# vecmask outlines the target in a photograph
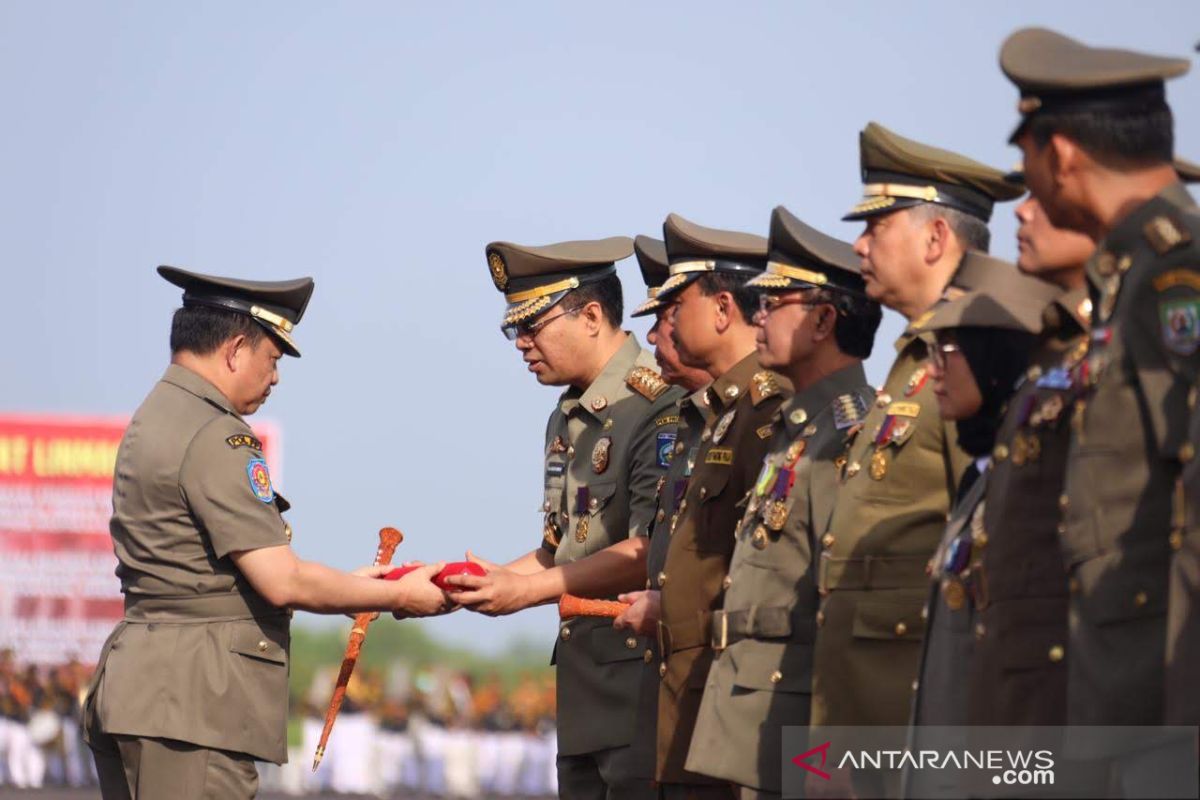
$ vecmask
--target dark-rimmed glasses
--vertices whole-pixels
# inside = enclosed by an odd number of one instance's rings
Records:
[[[563,311],[556,315],[531,323],[518,323],[501,326],[501,331],[509,341],[514,341],[520,337],[535,338],[539,332],[552,322],[562,317],[577,313],[581,310],[583,306],[578,306]]]
[[[961,347],[955,342],[938,340],[929,350],[929,357],[934,366],[940,371],[944,371],[946,367],[948,355],[955,352],[961,352]]]

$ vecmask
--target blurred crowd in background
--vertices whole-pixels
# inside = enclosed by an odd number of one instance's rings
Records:
[[[289,762],[282,766],[260,764],[261,790],[300,795],[327,791],[381,796],[476,797],[547,797],[557,795],[555,768],[555,686],[550,671],[523,674],[505,681],[498,674],[477,677],[449,667],[416,668],[398,661],[385,669],[357,668],[319,770],[310,769],[337,671],[332,665],[317,670],[305,691],[292,698],[293,721],[289,729]],[[89,786],[97,784],[91,756],[79,733],[80,706],[92,669],[76,661],[50,666],[20,664],[8,650],[0,653],[0,787]]]

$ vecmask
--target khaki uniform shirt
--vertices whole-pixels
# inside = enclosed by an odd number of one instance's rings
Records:
[[[288,544],[287,526],[280,515],[289,504],[273,489],[258,439],[217,388],[184,367],[172,364],[132,418],[116,455],[111,532],[127,612],[103,648],[85,704],[85,729],[141,737],[161,737],[234,752],[277,763],[285,763],[288,698],[289,613],[271,606],[248,585],[229,558],[229,553]]]
[[[1200,364],[1200,216],[1183,186],[1176,183],[1132,212],[1101,242],[1087,268],[1093,303],[1093,324],[1088,355],[1074,373],[1078,394],[1066,478],[1063,548],[1069,572],[1070,614],[1068,721],[1072,724],[1159,724],[1165,719],[1164,690],[1168,572],[1173,549],[1183,538],[1172,538],[1174,498],[1182,463],[1193,455],[1187,445],[1190,412],[1188,401]]]
[[[810,704],[812,649],[818,622],[818,599],[813,558],[814,544],[826,531],[837,477],[833,461],[844,452],[848,429],[860,422],[875,395],[857,363],[794,395],[775,415],[768,450],[737,532],[722,609],[713,614],[713,644],[716,655],[709,671],[686,766],[690,770],[773,793],[782,791],[781,759],[782,725],[807,725]]]
[[[915,334],[909,329],[897,341],[898,356],[859,433],[852,440],[843,461],[833,515],[818,558],[818,583],[825,621],[817,633],[814,658],[812,725],[905,725],[908,721],[924,623],[920,615],[929,583],[924,568],[942,536],[956,487],[970,460],[958,447],[956,430],[941,419],[925,366],[932,333]]]
[[[683,499],[699,448],[701,431],[712,422],[712,413],[707,400],[707,385],[679,401],[677,440],[667,473],[659,484],[657,510],[651,528],[647,565],[647,590],[658,585],[657,576],[665,569],[670,538],[669,527],[678,505]],[[644,652],[636,734],[634,745],[641,763],[646,764],[648,775],[654,773],[656,759],[660,653],[656,637],[651,637]]]
[[[645,536],[654,515],[657,483],[664,474],[675,444],[676,406],[682,390],[668,386],[652,367],[654,359],[631,334],[586,391],[569,388],[562,395],[547,425],[545,451],[545,493],[543,505],[543,547],[553,552],[556,565],[568,563],[604,549],[631,536]],[[558,752],[562,755],[577,755],[630,744],[634,733],[640,675],[647,640],[614,629],[609,618],[575,618],[561,621],[554,659],[557,666]]]
[[[1059,501],[1064,486],[1073,402],[1070,375],[1084,357],[1091,305],[1083,288],[1062,294],[1046,311],[1046,324],[1028,370],[1008,404],[997,435],[984,512],[980,561],[966,599],[975,605],[978,625],[969,675],[968,723],[979,725],[1066,725],[1067,579],[1058,532],[1063,517]]]
[[[657,780],[667,783],[700,783],[712,780],[683,769],[713,650],[710,646],[712,612],[721,606],[723,587],[733,549],[735,531],[744,509],[742,505],[762,462],[771,433],[771,419],[791,390],[785,379],[760,367],[753,352],[713,382],[707,394],[714,422],[701,433],[701,442],[684,496],[670,523],[666,566],[651,583],[661,591],[662,616],[659,639],[662,656],[658,712]]]

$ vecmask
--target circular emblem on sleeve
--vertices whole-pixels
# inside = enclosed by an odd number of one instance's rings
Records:
[[[273,501],[275,496],[266,462],[260,458],[250,459],[247,465],[247,472],[251,489],[257,499],[264,503],[269,503]]]

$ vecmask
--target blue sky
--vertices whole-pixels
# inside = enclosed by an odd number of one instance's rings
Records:
[[[1006,168],[1018,158],[1007,143],[1017,95],[995,66],[998,47],[1008,32],[1027,24],[1047,25],[1088,42],[1193,57],[1200,30],[1200,5],[1194,2],[682,3],[18,3],[0,3],[0,184],[3,374],[0,411],[132,413],[166,365],[168,323],[179,293],[153,273],[159,263],[257,279],[315,276],[317,291],[297,335],[305,356],[283,364],[282,382],[262,413],[285,431],[285,490],[300,555],[347,568],[369,561],[380,525],[405,530],[404,558],[457,559],[468,545],[494,561],[515,557],[540,541],[541,435],[556,392],[536,385],[497,328],[503,303],[489,280],[482,247],[493,238],[529,243],[659,233],[662,220],[672,210],[705,225],[765,232],[771,207],[782,203],[808,223],[850,240],[859,228],[838,220],[859,196],[857,133],[868,120]],[[551,641],[553,612],[543,608],[496,622],[462,612],[435,623],[439,635],[493,649],[518,634]],[[1200,78],[1193,74],[1170,84],[1180,154],[1200,159]],[[873,382],[882,380],[900,323],[889,316],[868,367]],[[994,225],[994,254],[1013,256],[1011,206],[1001,206]],[[644,296],[633,260],[621,265],[629,300]]]

